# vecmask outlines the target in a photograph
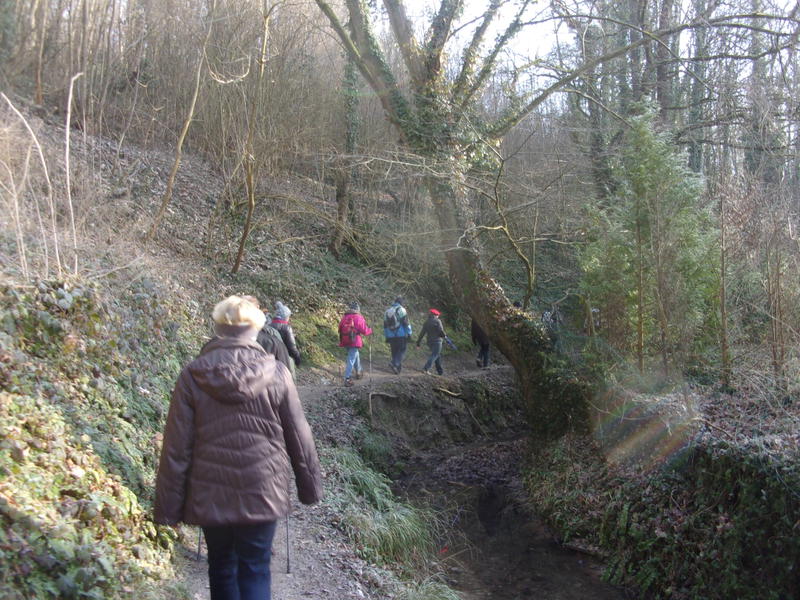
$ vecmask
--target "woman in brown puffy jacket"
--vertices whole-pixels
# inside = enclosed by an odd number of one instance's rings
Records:
[[[202,526],[208,547],[209,579],[212,600],[270,599],[270,554],[277,520],[289,514],[290,463],[295,477],[299,499],[306,505],[319,501],[322,494],[320,468],[314,441],[289,370],[262,349],[255,339],[266,318],[253,303],[233,295],[217,305],[212,313],[217,337],[203,347],[200,355],[183,369],[176,383],[168,414],[156,484],[154,521],[171,526],[181,522]]]

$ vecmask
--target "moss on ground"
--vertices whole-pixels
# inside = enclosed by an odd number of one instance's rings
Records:
[[[611,582],[633,586],[641,593],[651,598],[773,600],[799,597],[800,587],[796,569],[800,556],[800,536],[796,533],[800,512],[800,475],[796,464],[744,451],[729,444],[706,439],[699,441],[680,461],[651,474],[614,472],[600,460],[601,452],[582,436],[568,436],[543,449],[531,461],[526,481],[533,507],[567,540],[576,540],[601,549],[608,558],[606,576]]]
[[[196,324],[201,323],[188,304],[177,305],[162,295],[154,283],[144,280],[128,287],[131,293],[116,297],[96,286],[82,281],[41,281],[30,287],[0,289],[0,380],[4,391],[0,403],[0,515],[4,524],[0,533],[0,578],[3,598],[58,598],[181,597],[182,592],[167,582],[175,579],[170,561],[174,537],[171,529],[155,527],[149,517],[154,469],[159,452],[158,441],[172,385],[181,366],[194,349],[190,340],[200,340]]]

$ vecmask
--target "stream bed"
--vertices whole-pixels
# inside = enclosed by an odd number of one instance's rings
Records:
[[[518,472],[523,440],[449,448],[443,453],[430,452],[416,458],[404,477],[395,482],[395,492],[415,505],[428,505],[445,517],[439,552],[448,584],[466,600],[618,600],[632,597],[621,589],[601,581],[602,565],[598,559],[587,553],[565,548],[558,544],[545,525],[525,509],[519,499],[522,493]]]

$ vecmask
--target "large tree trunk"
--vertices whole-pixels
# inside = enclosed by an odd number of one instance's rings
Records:
[[[339,166],[335,173],[337,216],[334,233],[329,246],[331,252],[338,260],[340,256],[343,243],[350,224],[350,218],[352,207],[352,199],[350,191],[351,167],[345,164]],[[344,97],[345,145],[346,162],[355,151],[358,128],[358,93],[357,70],[355,63],[352,58],[348,58],[345,68],[343,89]]]
[[[350,173],[348,168],[344,167],[343,169],[335,174],[335,187],[337,210],[337,215],[333,237],[329,245],[330,252],[339,260],[342,248],[348,228],[350,227],[350,218],[352,201],[349,184],[350,182]]]
[[[538,320],[512,306],[501,288],[489,275],[480,263],[479,254],[464,234],[465,228],[460,216],[466,200],[458,182],[458,174],[454,174],[451,179],[428,179],[427,184],[440,226],[442,246],[447,259],[453,291],[461,305],[488,334],[498,349],[511,363],[518,375],[522,393],[530,422],[539,442],[559,437],[570,430],[585,430],[588,425],[588,402],[591,392],[589,385],[570,372],[565,358],[558,355],[549,334]]]

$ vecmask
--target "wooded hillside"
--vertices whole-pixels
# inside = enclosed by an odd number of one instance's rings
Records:
[[[257,203],[290,202],[307,211],[298,198],[263,187],[263,176],[300,172],[335,190],[336,210],[318,215],[335,256],[344,251],[385,264],[398,279],[409,279],[420,247],[448,259],[460,306],[492,329],[507,355],[519,354],[518,370],[531,360],[508,329],[523,326],[503,297],[538,311],[557,309],[575,330],[601,337],[609,361],[632,361],[640,373],[667,379],[689,373],[739,388],[792,390],[798,291],[793,273],[798,255],[797,226],[796,14],[769,3],[644,3],[540,6],[527,2],[491,2],[485,9],[456,2],[405,7],[394,1],[377,8],[349,1],[342,10],[323,2],[118,2],[114,0],[34,0],[3,4],[0,25],[6,132],[17,139],[20,151],[4,157],[3,184],[17,246],[17,267],[23,277],[81,269],[73,248],[90,203],[79,192],[89,174],[69,171],[69,148],[51,165],[37,153],[34,138],[14,110],[29,107],[83,135],[172,147],[175,159],[155,214],[137,215],[152,238],[170,205],[183,151],[202,154],[224,176],[224,190],[194,192],[195,201],[215,204],[204,246],[211,252],[236,243],[234,259],[219,257],[235,271],[245,263]],[[374,256],[371,248],[377,210],[389,206],[393,216],[384,226],[396,236],[396,246]],[[23,236],[38,208],[41,228],[34,243]],[[544,344],[533,328],[522,336],[524,346]],[[237,215],[237,228],[219,227],[225,214]],[[126,195],[124,170],[119,165],[117,194]],[[43,184],[46,197],[30,197]]]

